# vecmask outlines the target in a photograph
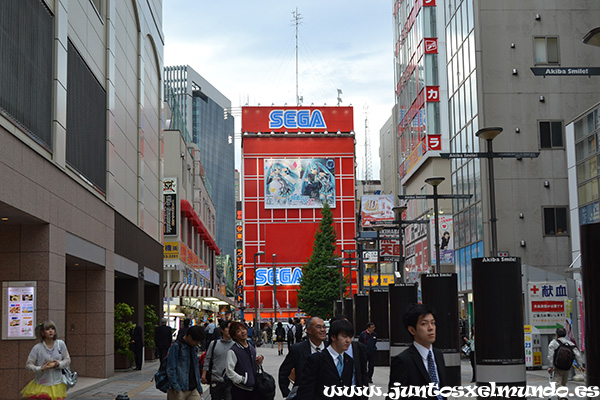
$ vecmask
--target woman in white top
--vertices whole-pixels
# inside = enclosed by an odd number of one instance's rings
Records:
[[[62,383],[62,369],[70,366],[70,357],[65,344],[62,340],[57,340],[57,336],[55,324],[51,321],[47,321],[36,326],[35,333],[40,342],[33,347],[28,357],[26,364],[26,369],[36,374],[34,379],[25,386],[21,392],[22,397],[26,399],[62,400],[66,398],[66,384]]]

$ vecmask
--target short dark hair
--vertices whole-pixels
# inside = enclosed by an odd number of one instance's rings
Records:
[[[560,338],[561,337],[566,337],[566,329],[561,327],[560,327],[556,329],[556,336]]]
[[[221,320],[219,324],[221,330],[228,328],[231,323],[231,320]]]
[[[349,321],[345,320],[337,320],[332,322],[329,329],[328,336],[331,341],[331,337],[337,337],[340,333],[344,333],[353,338],[354,333],[354,329],[352,325]]]
[[[230,324],[230,334],[235,341],[237,338],[237,333],[240,329],[244,329],[247,330],[247,328],[244,324],[240,322],[235,321]]]
[[[429,314],[433,315],[435,319],[435,314],[433,309],[429,305],[423,304],[412,304],[407,307],[406,312],[403,317],[403,323],[407,331],[410,326],[416,329],[416,327],[419,317],[428,315]]]
[[[204,328],[199,325],[196,325],[191,327],[186,331],[185,336],[189,336],[190,337],[195,341],[203,341],[205,334]]]
[[[368,322],[366,325],[367,330],[369,327],[370,329],[370,327],[375,325],[374,322]]]

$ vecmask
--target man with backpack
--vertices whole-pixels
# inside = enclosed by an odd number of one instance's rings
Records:
[[[233,345],[233,341],[229,333],[229,328],[231,321],[227,320],[223,320],[220,324],[220,328],[222,335],[222,339],[212,341],[208,346],[202,369],[201,383],[210,385],[210,394],[212,400],[231,400],[231,381],[226,377],[225,373],[227,361],[227,354]]]
[[[583,371],[583,363],[580,352],[574,343],[566,339],[566,330],[563,328],[556,328],[556,337],[550,343],[548,349],[548,359],[549,365],[548,372],[550,373],[554,372],[554,381],[560,386],[566,386],[570,370],[573,364],[573,360],[577,360],[579,366]]]

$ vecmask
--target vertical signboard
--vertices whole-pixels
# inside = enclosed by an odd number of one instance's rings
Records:
[[[3,282],[2,287],[2,340],[35,339],[35,329],[37,293],[36,292],[36,282]]]
[[[177,225],[177,214],[178,210],[177,205],[177,178],[163,178],[163,193],[164,215],[164,221],[163,234],[166,236],[174,236],[178,234]]]
[[[439,228],[440,254],[440,264],[454,264],[454,242],[452,234],[453,232],[453,217],[450,215],[439,215],[438,224]],[[432,216],[430,224],[431,234],[430,238],[435,238],[435,216]],[[431,264],[436,265],[436,256],[435,247],[431,247]]]
[[[547,282],[528,282],[529,308],[531,325],[538,329],[543,334],[554,334],[557,327],[565,327],[566,323],[566,316],[565,301],[567,298],[567,288],[566,281],[555,281]]]

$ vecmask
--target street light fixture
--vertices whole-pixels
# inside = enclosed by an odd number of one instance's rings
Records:
[[[425,179],[425,182],[433,187],[433,193],[435,221],[435,240],[436,264],[434,273],[440,273],[440,253],[439,234],[438,195],[438,186],[446,179],[443,177],[432,177]]]
[[[491,256],[493,257],[497,256],[498,251],[497,242],[497,223],[495,199],[494,171],[493,162],[493,139],[499,135],[504,129],[500,127],[492,127],[488,128],[481,128],[475,135],[478,137],[483,139],[487,142],[489,186],[490,204],[490,212],[491,234],[492,249]]]
[[[273,253],[272,255],[273,261],[273,298],[274,314],[273,323],[274,325],[277,318],[276,313],[277,315],[277,301],[276,297],[277,285],[276,262],[277,254]]]
[[[600,47],[600,26],[589,31],[583,38],[583,43],[589,45],[596,46]]]
[[[253,337],[257,338],[258,336],[258,326],[257,328],[259,314],[258,309],[259,304],[258,302],[257,289],[256,274],[257,270],[256,263],[257,256],[261,256],[266,254],[263,250],[258,252],[254,253],[254,291],[255,299],[254,303],[255,313],[255,319],[253,333]]]
[[[406,280],[404,268],[403,240],[402,223],[402,214],[406,211],[407,207],[405,204],[400,206],[396,206],[392,208],[395,214],[395,218],[394,222],[398,227],[399,254],[399,259],[397,265],[397,272],[400,272],[401,283],[405,283]]]

